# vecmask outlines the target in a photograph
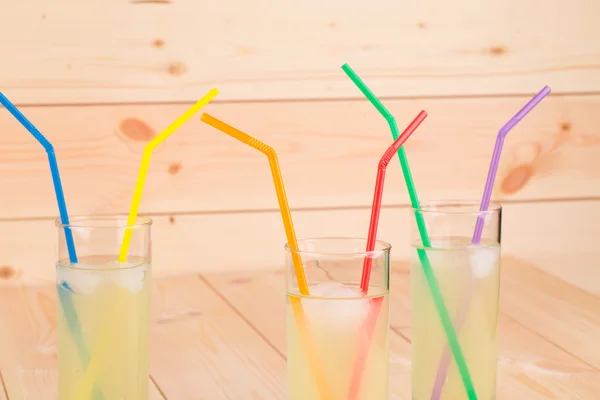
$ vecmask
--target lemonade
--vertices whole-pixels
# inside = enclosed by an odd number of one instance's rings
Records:
[[[82,256],[74,267],[66,261],[57,263],[57,287],[59,303],[58,324],[59,398],[63,400],[142,400],[148,397],[148,381],[149,313],[151,268],[150,264],[130,258],[127,263],[119,264],[114,256]]]
[[[357,400],[384,400],[388,398],[389,330],[389,292],[378,288],[369,289],[369,293],[377,293],[369,296],[363,296],[358,286],[345,285],[337,282],[326,282],[310,286],[310,297],[301,296],[297,293],[287,291],[287,345],[289,392],[289,400],[317,400],[321,398],[311,368],[291,302],[300,301],[304,315],[304,321],[300,322],[306,324],[316,356],[331,396],[330,400],[348,400],[355,365],[361,344],[368,343],[366,357],[358,393]],[[375,300],[379,302],[379,310],[375,318],[369,315],[374,309]],[[369,334],[368,319],[375,322],[371,337],[365,340]]]
[[[419,259],[417,249],[425,251],[439,285],[441,293],[455,326],[460,344],[479,400],[495,400],[497,349],[497,332],[500,268],[500,248],[498,244],[482,242],[479,246],[471,244],[469,239],[461,239],[455,238],[444,242],[432,240],[432,248],[426,249],[413,245],[411,252],[412,330],[412,345],[413,349],[412,366],[412,400],[431,400],[433,387],[443,353],[448,342]],[[452,358],[441,395],[440,400],[469,400],[455,362]],[[464,319],[458,323],[456,317],[464,314]],[[458,311],[467,304],[466,312]],[[471,301],[465,303],[465,298]]]

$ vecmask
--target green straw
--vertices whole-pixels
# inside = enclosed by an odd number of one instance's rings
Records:
[[[477,400],[477,396],[458,338],[442,296],[439,285],[432,269],[426,253],[423,249],[417,249],[422,268],[448,341],[459,370],[465,389],[470,400]],[[394,139],[397,140],[399,133],[394,117],[352,69],[348,64],[343,64],[342,69],[372,104],[387,121]],[[404,148],[400,147],[397,153],[399,158],[412,207],[416,210],[420,209],[420,205]],[[428,235],[423,217],[420,213],[416,212],[415,217],[423,246],[427,248],[432,246]]]

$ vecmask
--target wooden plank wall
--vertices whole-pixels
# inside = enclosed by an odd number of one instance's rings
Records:
[[[421,199],[480,198],[497,130],[535,93],[547,84],[554,93],[516,127],[506,141],[493,199],[504,204],[504,250],[591,292],[600,293],[600,254],[594,246],[600,234],[600,55],[599,4],[596,0],[563,0],[503,1],[462,0],[449,3],[427,0],[360,2],[311,0],[293,3],[270,0],[244,1],[109,0],[94,2],[22,0],[2,9],[0,28],[0,87],[55,145],[71,214],[127,212],[144,144],[213,86],[222,92],[205,110],[272,145],[278,151],[299,236],[350,235],[365,236],[377,161],[391,140],[387,125],[339,68],[348,61],[396,115],[399,125],[405,125],[423,108],[431,114],[406,147]],[[284,237],[266,160],[261,155],[194,119],[169,139],[153,157],[141,211],[154,218],[154,263],[157,276],[199,272],[274,268],[282,265]],[[53,281],[56,235],[53,221],[58,213],[43,149],[3,110],[0,114],[0,285],[39,284]],[[398,162],[389,167],[379,238],[393,243],[395,258],[407,255],[410,212]]]

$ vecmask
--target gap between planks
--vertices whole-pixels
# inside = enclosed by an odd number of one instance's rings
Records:
[[[4,400],[4,399],[8,400],[9,399],[6,387],[4,381],[2,373],[2,371],[0,368],[0,383],[2,391],[1,389],[0,393],[0,400]]]
[[[140,216],[144,216],[152,218],[161,217],[195,216],[216,215],[247,214],[276,213],[280,212],[280,208],[267,208],[237,209],[207,210],[185,211],[161,212],[150,212],[140,213]],[[558,197],[534,199],[523,199],[517,200],[503,199],[498,203],[515,205],[530,204],[563,203],[591,202],[600,201],[600,196],[579,196],[577,197]],[[290,212],[310,212],[343,211],[371,210],[372,205],[360,205],[362,206],[310,207],[291,207]],[[34,217],[12,217],[4,218],[0,217],[0,223],[7,222],[51,222],[56,221],[57,216],[47,216],[43,215]],[[413,208],[409,203],[403,203],[401,204],[392,204],[382,205],[380,209],[399,210]],[[94,216],[114,216],[114,213],[95,213]]]
[[[153,376],[150,373],[149,378],[150,380],[158,392],[159,394],[164,400],[168,400],[162,389],[160,387]]]
[[[559,350],[571,356],[592,369],[600,372],[600,368],[599,368],[586,360],[573,352],[569,350],[565,347],[551,340],[538,332],[529,326],[523,323],[510,315],[500,311],[504,316],[515,324],[521,326],[525,330],[529,331],[534,335],[553,346]],[[572,286],[569,283],[562,281],[566,284]]]
[[[228,300],[226,296],[222,293],[207,279],[203,275],[199,274],[198,277],[201,280],[226,304],[231,308],[233,312],[237,315],[253,330],[278,354],[285,360],[287,361],[287,358],[285,354],[273,344],[273,342],[267,337],[234,305]]]
[[[28,108],[71,107],[123,106],[134,106],[138,105],[149,106],[190,105],[195,103],[193,101],[181,100],[183,101],[140,101],[108,102],[63,102],[41,103],[25,103],[15,102],[16,106],[24,109]],[[379,99],[383,101],[406,100],[436,100],[459,99],[492,99],[515,98],[530,98],[531,94],[517,93],[499,93],[497,94],[458,94],[436,95],[421,95],[416,97],[406,96],[380,96]],[[211,101],[211,104],[246,104],[250,103],[257,104],[282,103],[304,103],[365,101],[364,97],[357,96],[355,97],[319,98],[297,98],[247,99],[222,100],[216,99]],[[595,96],[600,95],[600,91],[590,91],[588,92],[566,92],[552,93],[548,96],[558,97],[575,96]]]

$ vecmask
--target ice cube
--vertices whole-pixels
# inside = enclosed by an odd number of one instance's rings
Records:
[[[360,289],[349,287],[337,282],[324,282],[310,288],[311,297],[319,297],[322,299],[315,299],[313,298],[303,301],[303,306],[308,317],[311,321],[320,325],[325,325],[338,327],[344,329],[362,323],[365,319],[370,309],[370,300],[367,298],[359,299],[363,296]]]
[[[469,260],[474,278],[483,279],[492,273],[498,264],[500,256],[500,252],[498,247],[479,247],[469,253]]]
[[[119,287],[127,290],[133,294],[140,292],[144,287],[147,270],[147,267],[143,266],[132,268],[121,268],[110,272],[110,277],[113,282]]]
[[[76,294],[87,295],[92,294],[102,281],[103,277],[93,270],[88,271],[84,268],[91,268],[83,264],[78,264],[78,268],[61,267],[58,271],[59,277],[61,282],[64,282],[69,289]]]
[[[337,298],[346,298],[361,297],[361,293],[359,289],[346,286],[339,282],[324,282],[317,285],[311,286],[310,291],[311,295],[316,297]]]

